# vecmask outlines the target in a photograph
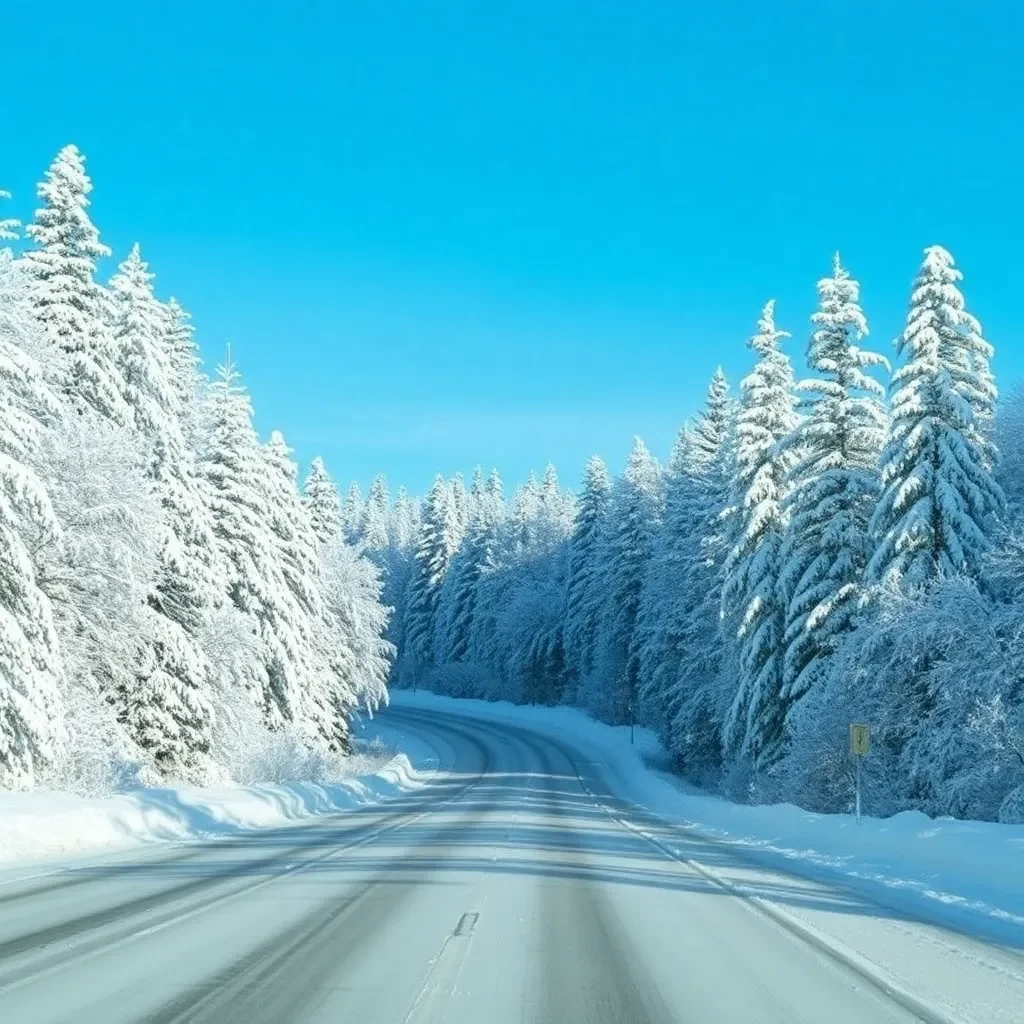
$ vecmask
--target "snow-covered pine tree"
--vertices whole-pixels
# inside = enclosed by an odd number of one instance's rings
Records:
[[[111,281],[112,332],[117,348],[121,391],[141,442],[145,473],[162,513],[158,574],[148,601],[152,612],[141,645],[135,679],[119,687],[116,697],[120,717],[134,739],[149,755],[155,768],[165,777],[201,781],[205,774],[212,719],[209,691],[209,668],[198,639],[210,612],[222,599],[220,568],[211,523],[191,452],[183,437],[178,413],[180,402],[167,332],[171,326],[166,309],[153,297],[152,278],[136,244]]]
[[[125,406],[130,410],[136,431],[147,438],[167,434],[171,428],[169,421],[178,429],[176,413],[178,399],[173,386],[174,376],[165,339],[168,324],[166,311],[154,297],[152,283],[153,279],[136,243],[111,280],[109,309],[116,364],[119,370],[118,382]]]
[[[530,471],[526,483],[517,488],[512,498],[509,525],[511,543],[517,547],[521,554],[533,550],[536,543],[536,533],[538,528],[541,497],[540,488],[534,473]]]
[[[869,521],[880,490],[877,466],[887,428],[883,386],[870,375],[871,368],[888,365],[884,357],[861,347],[869,329],[859,303],[859,284],[845,271],[836,253],[832,275],[818,282],[819,310],[812,315],[813,328],[806,358],[815,378],[800,382],[802,421],[781,445],[795,460],[789,474],[785,511],[788,521],[782,545],[782,592],[787,601],[786,647],[780,698],[788,708],[812,686],[826,669],[842,635],[852,626],[870,553]]]
[[[410,498],[405,487],[401,486],[398,491],[392,508],[389,529],[389,537],[393,546],[400,552],[408,551],[414,543],[418,532],[418,520],[414,503]]]
[[[467,661],[489,669],[497,676],[496,645],[499,618],[505,593],[507,570],[511,564],[510,552],[513,546],[509,538],[509,529],[503,482],[497,470],[492,468],[484,485],[484,493],[482,499],[483,519],[491,524],[478,563],[479,570],[473,589],[471,612],[469,619]]]
[[[458,538],[456,548],[460,545],[469,521],[469,498],[462,473],[457,471],[450,483],[451,489],[451,499],[454,519],[458,529]]]
[[[297,484],[297,469],[281,431],[273,431],[262,452],[268,469],[269,498],[266,519],[271,531],[284,590],[275,596],[275,626],[279,636],[292,638],[285,646],[286,663],[281,666],[286,687],[293,693],[293,714],[310,746],[341,754],[350,750],[348,721],[358,699],[347,683],[348,660],[342,648],[338,626],[325,605],[321,572],[319,542],[306,507],[302,503]]]
[[[115,345],[106,321],[106,296],[94,277],[97,259],[110,254],[86,212],[91,183],[85,171],[83,158],[76,147],[70,144],[60,151],[37,189],[42,205],[25,231],[34,245],[26,251],[24,258],[34,281],[32,292],[34,312],[50,343],[63,352],[57,385],[78,411],[92,411],[114,422],[123,423],[129,419],[118,385]]]
[[[4,427],[0,443],[11,456],[21,461],[30,460],[31,451],[38,443],[41,429],[59,417],[62,411],[58,397],[47,383],[44,366],[40,364],[40,356],[52,355],[46,345],[43,331],[35,318],[31,297],[33,282],[24,261],[16,260],[11,248],[1,247],[0,252],[0,342],[3,346],[3,367]],[[16,240],[18,221],[0,218],[0,240]],[[0,191],[0,199],[10,194]]]
[[[29,788],[59,755],[65,738],[63,701],[59,689],[64,669],[50,602],[39,586],[31,550],[39,540],[47,541],[60,531],[45,485],[29,463],[47,419],[56,414],[57,404],[29,350],[34,346],[28,335],[38,329],[31,312],[28,279],[7,248],[0,248],[0,419],[0,788]],[[0,218],[0,238],[12,239],[17,222]]]
[[[604,578],[605,595],[599,675],[604,687],[593,710],[615,722],[634,722],[637,709],[639,664],[637,656],[636,625],[642,586],[662,510],[662,480],[660,468],[640,437],[636,437],[623,476],[616,481],[611,494],[607,543],[602,557],[606,559]]]
[[[352,701],[352,705],[372,712],[387,702],[387,682],[396,648],[385,638],[389,623],[389,609],[381,601],[382,585],[380,568],[339,537],[326,546],[322,559],[324,597],[334,621],[333,630],[338,642],[339,657],[334,666],[342,686],[338,694]],[[347,717],[351,710],[346,705],[343,709]]]
[[[474,623],[474,614],[481,577],[495,567],[498,538],[497,534],[501,521],[501,507],[491,494],[485,492],[482,485],[474,491],[474,496],[470,506],[470,518],[462,545],[455,554],[443,584],[435,632],[438,663],[455,663],[468,661]]]
[[[673,514],[681,532],[688,516],[692,524],[692,536],[682,544],[685,560],[679,567],[683,600],[673,629],[679,657],[674,683],[668,682],[666,703],[669,719],[667,745],[688,776],[702,782],[715,779],[722,762],[722,727],[735,685],[735,636],[721,616],[721,599],[726,558],[731,549],[736,516],[729,499],[735,461],[737,403],[729,397],[727,380],[719,367],[709,387],[706,407],[691,431],[691,486],[682,492],[683,500]]]
[[[976,576],[1004,497],[993,475],[995,452],[987,428],[994,396],[988,364],[990,346],[982,339],[978,322],[966,312],[963,297],[956,284],[962,278],[947,250],[935,245],[926,250],[924,261],[913,288],[906,326],[896,345],[904,362],[893,376],[890,424],[882,460],[882,494],[871,521],[877,543],[868,568],[873,580],[892,579],[912,588],[943,577],[963,573]]]
[[[475,507],[482,499],[486,491],[486,484],[481,466],[477,465],[474,469],[469,490],[469,511],[471,517]]]
[[[575,688],[577,695],[581,691],[583,680],[592,673],[600,614],[603,603],[603,572],[601,563],[611,490],[606,464],[596,455],[590,458],[585,469],[582,493],[578,502],[574,527],[569,543],[565,608],[563,615],[563,640],[570,686]]]
[[[671,717],[668,710],[668,694],[677,677],[680,652],[676,626],[686,599],[689,582],[683,571],[689,544],[699,546],[700,538],[692,519],[693,489],[692,467],[693,459],[691,431],[687,424],[677,434],[665,473],[665,508],[661,523],[654,537],[640,595],[634,642],[637,664],[637,697],[638,719],[664,732]]]
[[[714,372],[707,388],[704,408],[695,420],[691,433],[691,468],[697,474],[706,475],[717,467],[721,467],[735,413],[735,403],[729,394],[729,381],[720,365]]]
[[[303,500],[307,508],[312,526],[320,544],[327,544],[341,533],[342,525],[341,504],[337,490],[324,465],[322,458],[318,456],[312,460],[311,468],[303,486]]]
[[[364,502],[358,482],[352,481],[341,507],[341,534],[348,544],[358,545],[362,540],[361,531],[363,516]]]
[[[31,541],[38,585],[51,604],[64,664],[61,698],[68,710],[69,745],[57,769],[63,784],[88,788],[109,783],[113,763],[120,757],[137,762],[139,751],[116,721],[108,700],[132,688],[155,615],[145,601],[155,579],[159,510],[140,473],[141,451],[133,434],[130,413],[121,400],[113,341],[106,322],[110,299],[93,278],[96,255],[105,252],[85,212],[88,184],[77,152],[65,150],[39,189],[45,203],[31,232],[37,245],[20,264],[29,277],[29,305],[35,329],[22,342],[67,399],[45,413],[46,429],[37,433],[32,448],[32,466],[46,483],[59,530],[38,530]],[[90,367],[98,376],[75,374]]]
[[[454,681],[466,680],[458,692],[552,704],[562,699],[566,681],[562,636],[565,552],[573,518],[568,497],[559,490],[556,473],[550,467],[541,486],[531,475],[526,485],[517,490],[510,514],[506,517],[499,479],[494,473],[484,490],[483,503],[489,506],[495,528],[486,531],[483,558],[476,554],[468,660],[473,664],[473,677],[455,675]],[[472,542],[468,540],[450,569],[451,593]]]
[[[361,537],[364,548],[368,551],[383,553],[387,550],[389,542],[388,532],[390,513],[390,500],[386,478],[379,473],[372,481],[363,510]]]
[[[492,468],[488,476],[485,488],[486,493],[492,496],[498,502],[504,504],[504,486],[500,474],[496,468]]]
[[[966,311],[965,300],[957,285],[963,278],[962,272],[956,268],[952,255],[940,246],[931,246],[925,252],[925,257],[911,301],[912,307],[917,306],[917,330],[934,329],[938,335],[942,362],[950,376],[953,388],[970,410],[972,439],[984,455],[990,469],[997,455],[991,445],[990,434],[998,395],[990,365],[994,347],[983,337],[980,322]],[[912,327],[908,313],[908,331]]]
[[[693,424],[680,430],[671,454],[665,480],[665,509],[645,578],[638,620],[639,697],[644,719],[667,731],[677,712],[681,694],[698,679],[680,679],[680,662],[687,652],[682,638],[690,632],[695,609],[702,608],[710,592],[717,590],[717,565],[710,547],[724,503],[721,484],[726,444],[732,410],[726,377],[719,367],[709,383],[705,405]],[[714,618],[700,621],[705,638],[714,630]],[[706,651],[707,639],[698,644]]]
[[[229,356],[207,389],[204,413],[205,435],[198,467],[206,486],[216,542],[225,565],[225,585],[228,597],[239,611],[251,616],[261,641],[262,654],[260,703],[270,728],[279,728],[294,720],[301,697],[293,670],[302,665],[302,636],[296,636],[286,584],[279,564],[277,543],[270,521],[273,486],[268,465],[252,425],[252,406]]]
[[[779,584],[782,570],[781,545],[785,524],[783,506],[793,453],[779,445],[798,425],[792,368],[779,343],[789,334],[775,327],[773,300],[765,305],[756,333],[748,342],[758,358],[753,370],[741,383],[742,396],[736,431],[736,472],[732,504],[738,509],[737,539],[726,560],[723,604],[725,615],[738,621],[740,675],[734,700],[725,724],[725,741],[729,748],[751,758],[758,767],[770,766],[783,751],[785,709],[781,699],[786,611]]]
[[[389,514],[388,530],[389,544],[382,572],[382,587],[381,600],[384,606],[391,609],[388,621],[387,639],[397,648],[401,644],[405,630],[406,606],[414,555],[414,547],[419,531],[417,506],[410,498],[406,489],[403,485],[399,490]]]
[[[452,504],[450,485],[438,474],[424,502],[421,525],[415,553],[414,564],[410,580],[402,654],[413,666],[414,671],[432,663],[436,608],[440,588],[456,550],[459,527]]]
[[[174,407],[186,445],[194,451],[197,443],[199,427],[198,416],[200,405],[202,378],[199,355],[189,314],[182,308],[176,299],[171,297],[166,304],[161,304],[165,320],[163,339],[170,366],[172,387],[174,392]]]
[[[556,468],[550,462],[546,467],[539,491],[538,524],[540,545],[546,550],[552,549],[566,541],[572,533],[575,514],[575,499],[560,489]]]

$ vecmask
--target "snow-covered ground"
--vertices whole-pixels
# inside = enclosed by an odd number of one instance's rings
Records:
[[[523,726],[556,739],[571,737],[573,747],[585,750],[619,797],[634,802],[666,820],[746,855],[765,865],[825,881],[839,881],[882,905],[983,936],[1020,942],[1024,925],[1024,826],[950,819],[931,819],[921,813],[908,812],[885,819],[863,816],[859,824],[852,816],[812,814],[793,805],[745,806],[696,791],[667,774],[648,767],[663,756],[653,732],[638,729],[631,746],[628,728],[613,727],[594,721],[576,709],[532,707],[448,698],[424,692],[395,691],[394,706],[452,710]]]
[[[351,774],[329,782],[300,782],[212,788],[184,787],[153,788],[101,798],[87,798],[52,792],[0,793],[0,864],[6,868],[26,862],[110,852],[158,842],[180,842],[229,836],[251,829],[280,826],[321,814],[329,814],[378,802],[421,787],[432,778],[438,762],[437,751],[414,738],[401,736],[402,751],[398,753],[370,746],[347,761]]]

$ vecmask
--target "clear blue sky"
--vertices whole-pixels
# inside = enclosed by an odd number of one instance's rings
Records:
[[[642,0],[614,4],[529,0],[514,3],[177,0],[173,3],[1,0],[0,19],[4,87],[0,110],[0,186],[14,190],[18,215],[31,215],[34,183],[59,147],[72,140],[84,150],[95,184],[93,213],[105,240],[121,255],[139,239],[165,294],[174,293],[194,315],[206,359],[215,364],[229,338],[255,401],[259,428],[282,428],[303,462],[320,452],[338,479],[367,481],[378,470],[421,491],[434,474],[496,463],[510,485],[550,459],[573,485],[592,450],[619,468],[635,432],[663,457],[679,424],[693,413],[717,362],[735,379],[749,363],[744,341],[764,300],[771,296],[801,358],[818,280],[836,247],[859,279],[876,346],[890,353],[922,247],[937,241],[951,249],[965,273],[967,300],[997,347],[997,372],[1004,388],[1024,370],[1021,287],[1024,5],[1015,0],[797,0],[697,3]]]

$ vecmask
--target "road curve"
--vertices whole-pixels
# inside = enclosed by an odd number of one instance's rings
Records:
[[[384,734],[411,734],[437,749],[441,771],[426,789],[381,805],[243,838],[119,856],[0,888],[0,1018],[7,1024],[158,1022],[357,1022],[397,1024],[444,1021],[454,1024],[690,1022],[877,1024],[926,1019],[867,973],[852,968],[706,874],[736,868],[720,850],[677,835],[669,847],[650,831],[663,827],[617,799],[600,768],[564,739],[505,724],[404,706],[390,710],[379,721]],[[806,901],[808,890],[793,884],[789,896]]]

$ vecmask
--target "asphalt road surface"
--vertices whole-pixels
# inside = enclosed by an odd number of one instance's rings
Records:
[[[917,1020],[1024,1021],[1024,968],[1018,948],[998,948],[912,921],[835,888],[758,868],[724,847],[699,840],[616,798],[609,770],[563,739],[488,721],[403,707],[382,716],[384,735],[412,737],[436,750],[439,770],[428,788],[374,807],[226,841],[186,844],[78,862],[53,873],[0,885],[0,1020],[5,1024],[171,1022],[453,1022],[459,1024],[647,1022],[884,1024]]]

